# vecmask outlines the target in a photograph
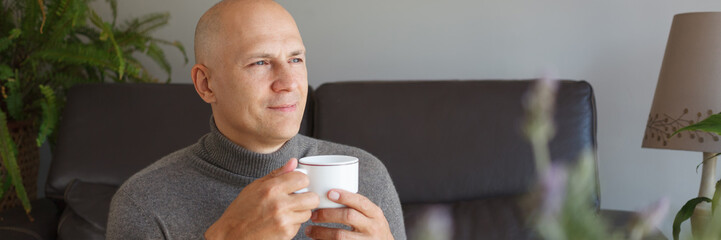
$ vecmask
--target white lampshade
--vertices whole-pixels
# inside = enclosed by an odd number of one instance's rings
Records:
[[[660,73],[642,145],[644,147],[695,151],[716,153],[721,152],[721,142],[716,134],[712,134],[700,131],[686,131],[672,137],[668,138],[676,130],[702,120],[721,111],[721,12],[698,12],[679,14],[674,16]]]

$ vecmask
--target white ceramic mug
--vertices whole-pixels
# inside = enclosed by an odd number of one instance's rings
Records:
[[[358,158],[350,156],[338,155],[320,155],[301,158],[298,162],[298,168],[294,170],[305,173],[308,176],[310,183],[308,187],[298,191],[295,193],[300,193],[310,191],[319,195],[320,201],[318,208],[341,208],[347,206],[330,201],[327,197],[328,191],[332,189],[342,189],[354,193],[358,193]]]

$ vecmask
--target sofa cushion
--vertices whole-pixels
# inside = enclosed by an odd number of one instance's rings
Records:
[[[535,168],[530,146],[521,131],[523,113],[522,100],[533,81],[521,81],[419,81],[342,82],[325,84],[317,89],[314,134],[316,138],[323,139],[359,147],[375,155],[386,165],[395,185],[402,203],[428,203],[468,201],[486,197],[524,194],[535,179]],[[556,117],[557,133],[550,145],[553,161],[574,162],[581,151],[588,148],[595,149],[595,108],[592,88],[586,81],[562,81],[558,92]]]
[[[65,198],[66,207],[62,214],[58,228],[58,234],[61,239],[105,239],[105,233],[111,199],[119,187],[93,183],[88,183],[78,180],[74,180],[68,187],[65,193]]]

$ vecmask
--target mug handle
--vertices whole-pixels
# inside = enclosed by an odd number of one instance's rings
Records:
[[[306,175],[308,175],[308,174],[306,169],[299,168],[297,168],[292,171],[300,172]],[[308,192],[308,188],[304,188],[294,192],[296,194]]]

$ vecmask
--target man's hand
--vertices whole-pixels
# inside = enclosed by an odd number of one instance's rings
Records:
[[[302,223],[306,222],[311,216],[311,210],[319,205],[319,197],[311,192],[296,194],[292,193],[309,185],[308,177],[304,173],[293,172],[297,165],[297,159],[293,158],[280,168],[246,186],[228,207],[223,214],[205,233],[206,239],[290,239],[296,235]]]
[[[348,206],[347,208],[332,208],[315,210],[311,218],[312,221],[318,223],[340,223],[352,227],[352,232],[344,229],[329,228],[318,226],[308,226],[305,231],[306,235],[314,239],[393,239],[388,223],[381,209],[367,198],[361,195],[338,189],[332,189],[327,195],[329,200]]]

